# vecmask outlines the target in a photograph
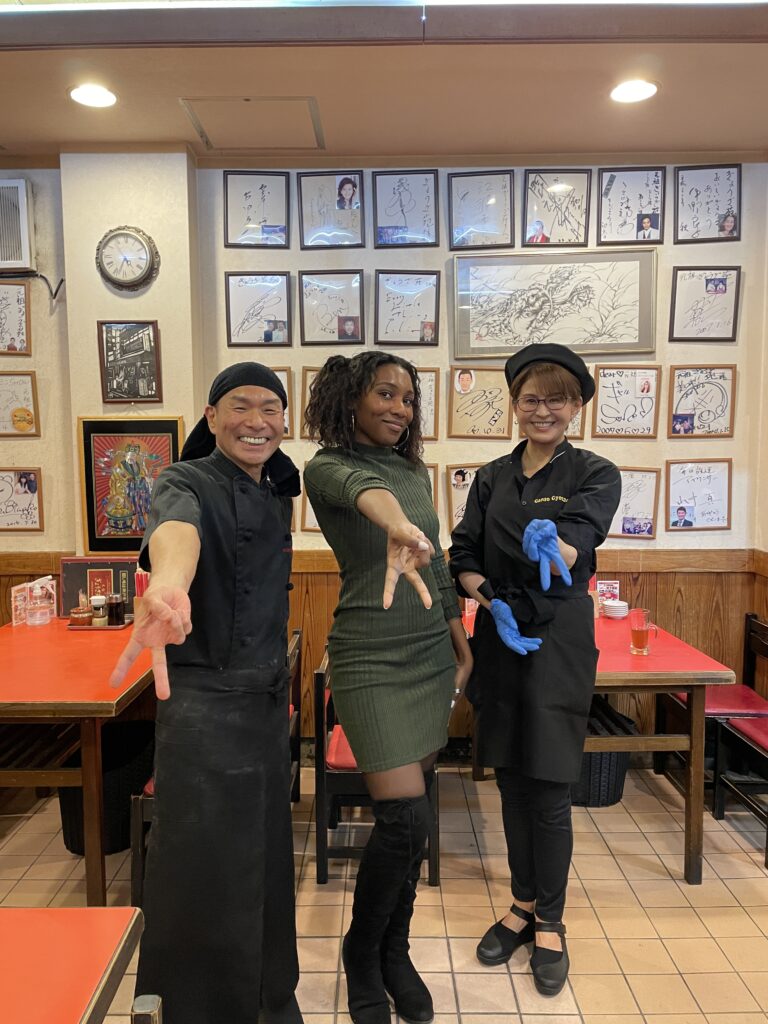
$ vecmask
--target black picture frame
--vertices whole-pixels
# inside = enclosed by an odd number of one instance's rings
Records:
[[[160,335],[157,321],[130,321],[98,320],[97,326],[101,392],[103,404],[144,404],[161,403],[163,399],[160,346]]]
[[[224,210],[223,224],[225,248],[248,249],[290,249],[290,177],[289,172],[252,170],[224,170],[223,176]],[[242,196],[242,209],[236,218],[234,196],[235,185]],[[278,182],[282,183],[283,195],[273,198],[269,192],[270,183],[274,186]],[[243,226],[236,236],[236,222],[244,221]],[[249,215],[252,203],[254,216]],[[275,223],[266,223],[267,219]]]
[[[738,163],[700,165],[681,165],[674,168],[675,196],[674,244],[696,244],[718,242],[735,242],[741,240],[742,206],[741,179],[742,164]],[[719,172],[734,172],[736,183],[725,183],[721,197],[720,192]],[[699,203],[697,192],[707,191],[707,178],[711,178],[707,198]],[[683,218],[690,215],[700,217],[699,225],[688,224]],[[726,220],[730,215],[734,220],[734,229],[725,234]],[[717,187],[717,195],[712,199],[712,187]],[[684,179],[684,174],[688,174],[688,179]],[[681,229],[686,231],[685,237]]]
[[[666,192],[666,167],[662,165],[652,166],[618,166],[598,168],[596,182],[597,204],[597,246],[649,246],[662,245],[664,241]],[[612,237],[603,236],[608,224],[604,222],[604,208],[617,184],[624,190],[619,203],[625,219],[614,226],[614,219],[622,216],[621,212],[609,214],[614,232]],[[642,219],[644,215],[650,217],[651,222],[649,228],[653,237],[638,237],[643,234]],[[654,183],[648,180],[648,175],[658,175],[659,180],[658,197],[654,196]],[[632,208],[631,217],[627,219],[626,209],[629,204]],[[629,178],[636,179],[630,183]],[[643,174],[647,179],[642,181]]]
[[[228,348],[264,347],[269,348],[290,347],[292,343],[291,290],[291,274],[286,271],[225,272],[225,296],[227,343]],[[249,287],[253,289],[251,296],[243,302],[237,290],[241,288]],[[268,291],[279,288],[277,303],[273,303]],[[276,341],[277,331],[280,336]]]
[[[139,552],[149,510],[152,485],[161,471],[179,458],[180,445],[183,439],[183,421],[181,417],[164,417],[148,418],[136,416],[119,418],[105,417],[78,417],[78,432],[84,549],[86,554],[127,554]]]
[[[341,345],[360,345],[365,343],[365,291],[363,270],[324,270],[320,271],[299,271],[298,296],[301,346],[324,345],[334,347]],[[322,301],[324,310],[322,319],[316,315],[314,310],[310,313],[307,291],[308,286],[316,291],[318,301]],[[343,283],[348,278],[353,288],[359,288],[356,305],[348,289],[345,296]],[[346,334],[345,322],[350,320],[354,322],[356,329],[353,333]],[[323,293],[324,278],[330,291]]]
[[[438,173],[436,169],[396,170],[374,171],[372,176],[374,248],[386,249],[435,247],[439,246],[439,190]],[[380,208],[379,199],[380,186],[386,187],[385,179],[392,179],[392,195],[388,204]],[[381,217],[402,218],[404,223],[391,224],[382,223]],[[408,237],[415,237],[415,241],[408,241]],[[417,235],[419,231],[425,232],[421,236]],[[412,214],[411,223],[407,218]],[[431,178],[431,188],[427,183]]]
[[[521,244],[523,248],[573,248],[586,247],[588,242],[592,170],[588,168],[536,168],[525,170],[523,193],[522,228]],[[570,201],[579,197],[583,206],[583,224],[579,223],[579,233],[577,238],[552,241],[553,225],[563,221],[564,215],[568,213],[565,197],[568,191],[575,191],[575,187],[558,180],[567,176],[583,179],[583,184],[578,197],[572,197]],[[532,191],[543,191],[551,194],[546,201],[552,208],[552,219],[550,224],[543,223],[543,214],[538,213],[532,220],[529,216],[529,203]],[[535,235],[529,235],[529,224],[532,228],[536,223],[541,223],[544,229],[550,228],[550,235],[542,234],[542,238],[547,240],[534,241]],[[558,193],[554,191],[561,184],[565,190],[558,200]],[[544,181],[549,178],[556,179],[550,186],[545,186]],[[577,206],[576,211],[581,222],[582,215]],[[557,219],[553,214],[558,206]],[[535,180],[537,177],[542,179],[541,183]]]
[[[512,169],[490,170],[449,173],[447,179],[447,198],[449,249],[453,251],[466,251],[503,248],[515,248],[515,216],[514,173]],[[466,214],[454,209],[455,204],[454,185],[464,179],[472,179],[482,189],[481,179],[499,178],[507,178],[506,194],[508,201],[508,232],[492,241],[473,241],[472,236],[482,237],[486,233],[481,230],[484,207],[490,205],[496,210],[502,209],[500,198],[493,189],[486,188],[487,197],[475,187],[475,196],[468,197],[468,204],[474,204],[480,214],[479,218],[473,217],[473,224],[460,223]],[[458,228],[461,237],[468,236],[468,242],[456,242]]]
[[[351,249],[365,247],[365,192],[363,171],[359,169],[351,171],[332,171],[298,172],[297,177],[297,187],[300,249],[305,250]],[[344,206],[342,192],[345,187],[355,188],[351,206]],[[335,190],[336,196],[335,202],[333,196]]]
[[[377,270],[375,274],[374,345],[430,347],[439,345],[440,331],[440,271],[382,270]],[[398,306],[397,317],[402,330],[391,330],[389,314],[382,304],[389,283],[383,279],[392,277],[401,282],[405,279],[413,279],[410,295],[411,310],[402,315]],[[434,289],[434,302],[427,307],[422,299],[416,299],[419,279],[433,278],[433,283],[428,286],[428,290]],[[429,338],[426,332],[427,327],[431,328]],[[386,316],[387,324],[383,323]]]

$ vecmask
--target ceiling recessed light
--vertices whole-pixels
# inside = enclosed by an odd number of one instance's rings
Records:
[[[636,79],[623,82],[613,89],[609,96],[615,101],[622,103],[631,103],[643,101],[653,96],[658,90],[658,86],[653,83],[640,79]]]
[[[69,92],[71,99],[78,103],[88,106],[102,108],[111,106],[115,104],[117,99],[116,95],[104,87],[100,85],[92,83],[86,83],[71,89]]]

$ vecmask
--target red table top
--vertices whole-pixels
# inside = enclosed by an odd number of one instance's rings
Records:
[[[13,1024],[76,1024],[92,1020],[104,1020],[100,1014],[92,1017],[91,1013],[110,975],[116,972],[113,987],[119,982],[141,934],[142,924],[141,912],[130,907],[88,908],[0,908],[0,1020]]]
[[[638,682],[661,683],[667,680],[671,683],[698,683],[702,685],[727,685],[735,682],[735,676],[732,670],[659,627],[657,639],[651,636],[648,655],[635,655],[630,653],[630,629],[628,619],[614,620],[601,617],[595,621],[595,640],[600,652],[597,671],[597,683],[598,687]]]
[[[151,679],[151,654],[144,650],[129,671],[122,685],[117,689],[109,687],[108,680],[118,658],[131,635],[132,629],[109,631],[68,631],[68,619],[57,619],[45,626],[9,625],[0,628],[0,717],[17,715],[31,717],[35,709],[42,713],[53,710],[63,716],[67,713],[111,718],[136,695],[136,688],[143,689]]]

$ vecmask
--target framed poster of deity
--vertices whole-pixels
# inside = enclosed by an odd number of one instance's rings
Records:
[[[182,417],[126,418],[78,417],[82,513],[85,554],[138,552],[147,523],[153,488],[161,471],[178,459],[183,435]]]

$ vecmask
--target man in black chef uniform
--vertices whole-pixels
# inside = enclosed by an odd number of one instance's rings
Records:
[[[294,876],[290,804],[286,651],[291,543],[291,498],[299,493],[299,472],[280,448],[287,397],[279,378],[268,368],[252,361],[228,367],[213,380],[205,413],[185,444],[180,462],[165,469],[154,488],[151,511],[139,562],[153,573],[130,639],[110,680],[117,686],[143,647],[151,648],[158,703],[156,734],[155,803],[145,882],[145,926],[135,992],[162,996],[164,1024],[300,1024],[302,1018],[294,994],[298,979],[294,910]]]

